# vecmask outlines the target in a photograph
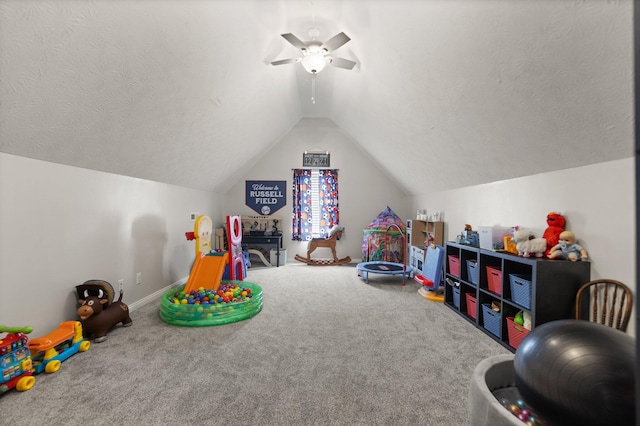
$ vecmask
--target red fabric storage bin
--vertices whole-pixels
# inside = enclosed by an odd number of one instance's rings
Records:
[[[507,317],[507,327],[508,331],[509,345],[516,349],[517,349],[522,340],[531,332],[522,326],[517,324],[513,321],[514,317]]]
[[[488,290],[499,295],[503,294],[502,293],[502,271],[496,267],[487,266],[486,268],[487,274],[487,278]]]
[[[476,319],[477,315],[477,307],[476,302],[477,304],[476,298],[470,293],[466,293],[466,298],[467,314],[474,319]]]
[[[458,256],[452,255],[448,255],[449,271],[450,274],[456,276],[456,277],[460,277],[460,261]]]

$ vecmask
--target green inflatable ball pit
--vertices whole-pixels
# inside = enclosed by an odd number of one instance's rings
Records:
[[[173,288],[169,290],[162,295],[160,307],[160,316],[163,321],[171,325],[193,327],[214,326],[228,324],[244,320],[253,317],[261,311],[262,307],[262,288],[256,284],[244,281],[230,280],[223,280],[222,285],[229,284],[250,289],[252,296],[249,300],[241,302],[235,302],[220,304],[176,304],[169,302],[176,292],[180,292],[184,289],[184,285]]]

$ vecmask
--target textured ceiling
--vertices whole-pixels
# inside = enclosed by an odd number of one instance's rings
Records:
[[[633,96],[632,1],[464,0],[313,0],[98,0],[1,0],[0,5],[0,152],[219,192],[244,177],[244,171],[304,117],[329,117],[379,162],[408,195],[468,186],[633,156]],[[311,79],[298,64],[273,67],[270,61],[296,56],[299,52],[278,35],[289,31],[306,41],[311,27],[319,28],[322,41],[343,30],[353,39],[334,54],[359,63],[352,71],[327,67],[316,78],[316,104],[311,104]],[[424,179],[416,180],[411,174],[421,173]]]

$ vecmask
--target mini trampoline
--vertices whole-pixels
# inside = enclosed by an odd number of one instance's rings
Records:
[[[366,282],[368,282],[368,274],[370,273],[390,275],[403,275],[403,286],[405,282],[406,275],[411,273],[412,267],[404,264],[382,261],[370,261],[359,263],[356,267],[359,275],[363,277]]]
[[[389,275],[402,275],[402,285],[405,286],[406,275],[411,273],[412,267],[406,264],[406,253],[403,253],[403,257],[404,263],[391,262],[386,260],[378,261],[373,261],[363,262],[356,265],[357,272],[368,284],[368,274],[371,273]],[[392,228],[396,228],[402,237],[402,245],[403,251],[406,251],[406,238],[401,228],[396,224],[392,224],[387,228],[385,241],[388,246],[389,244],[388,232]],[[370,252],[368,248],[366,252]]]

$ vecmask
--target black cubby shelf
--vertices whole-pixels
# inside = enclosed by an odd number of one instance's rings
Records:
[[[454,286],[445,285],[445,306],[450,308],[508,349],[515,353],[517,342],[511,346],[507,318],[513,317],[520,311],[528,312],[531,317],[531,329],[550,321],[572,318],[576,292],[580,286],[590,280],[590,262],[575,262],[532,257],[526,258],[509,253],[492,251],[453,242],[446,242],[446,275],[448,283],[457,283],[459,290],[459,305],[454,304]],[[499,308],[499,322],[495,314],[483,313],[483,305],[489,309],[492,303]]]

